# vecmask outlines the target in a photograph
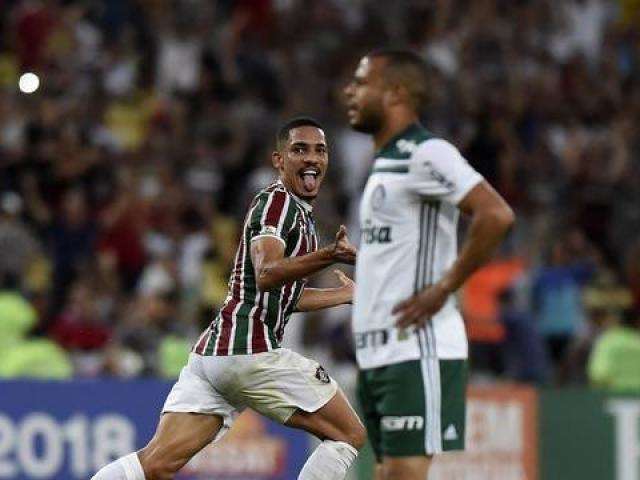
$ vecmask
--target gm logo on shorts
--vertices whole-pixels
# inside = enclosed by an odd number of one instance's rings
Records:
[[[381,429],[384,431],[400,431],[421,430],[424,426],[424,418],[421,416],[383,416],[381,419]]]

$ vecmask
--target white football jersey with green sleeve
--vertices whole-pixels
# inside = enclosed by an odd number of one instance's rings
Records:
[[[467,359],[467,342],[464,323],[453,295],[448,299],[443,308],[420,329],[399,330],[393,326],[398,318],[390,313],[396,304],[438,280],[451,266],[457,257],[457,227],[459,212],[457,206],[470,190],[483,180],[482,176],[471,167],[456,148],[448,142],[434,137],[420,125],[415,124],[393,139],[376,154],[374,165],[363,194],[360,207],[361,239],[356,268],[356,288],[353,312],[353,327],[357,358],[360,368],[367,369],[425,357],[444,359]]]

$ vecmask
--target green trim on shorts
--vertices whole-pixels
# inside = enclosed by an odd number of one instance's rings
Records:
[[[466,402],[467,360],[439,360],[432,357],[395,364],[361,371],[358,380],[358,395],[370,441],[378,462],[385,456],[398,457],[438,454],[442,451],[464,450]]]

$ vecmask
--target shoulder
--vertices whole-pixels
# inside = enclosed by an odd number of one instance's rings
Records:
[[[481,182],[483,177],[470,165],[455,146],[446,140],[439,138],[432,138],[422,142],[416,146],[409,163],[409,173],[411,178],[417,182],[417,188],[420,194],[441,197],[456,205],[461,201],[474,186]]]
[[[262,210],[268,207],[275,206],[273,207],[279,206],[284,207],[284,205],[293,201],[293,197],[291,195],[282,184],[275,182],[257,193],[254,197],[251,203],[251,209],[253,210],[257,209]]]
[[[455,146],[446,140],[438,138],[431,138],[417,145],[410,160],[409,167],[410,173],[419,178],[436,182],[449,189],[453,188],[453,174],[462,166],[468,164]]]
[[[275,182],[261,190],[255,195],[252,203],[254,204],[258,202],[264,202],[274,197],[281,197],[286,198],[291,196],[284,186],[279,182]]]
[[[444,178],[448,178],[455,181],[460,181],[471,177],[475,178],[480,176],[462,155],[458,148],[446,140],[438,138],[434,138],[420,143],[412,155],[409,167],[412,172],[421,175],[426,175],[440,182]]]
[[[466,161],[462,156],[458,148],[446,140],[439,138],[432,138],[424,141],[417,145],[411,158],[413,164],[418,168],[423,168],[434,167],[436,168],[445,166],[449,164],[466,163]]]
[[[287,228],[293,221],[297,211],[295,198],[290,194],[282,184],[276,182],[258,193],[254,198],[251,209],[251,226],[267,224],[265,225],[277,226],[279,229],[283,227]]]

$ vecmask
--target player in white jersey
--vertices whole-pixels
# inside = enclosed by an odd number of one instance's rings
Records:
[[[467,162],[453,145],[432,135],[419,122],[419,114],[428,93],[426,66],[418,55],[408,51],[391,49],[372,52],[360,61],[353,79],[345,89],[350,125],[356,130],[373,135],[376,151],[374,163],[361,201],[360,216],[362,236],[356,267],[356,291],[354,300],[353,325],[357,359],[360,369],[358,392],[370,441],[376,454],[376,479],[425,480],[432,456],[443,451],[464,449],[467,341],[463,320],[457,308],[454,294],[471,274],[490,257],[514,221],[514,215],[502,198]],[[471,216],[470,228],[459,255],[456,236],[459,211]]]

